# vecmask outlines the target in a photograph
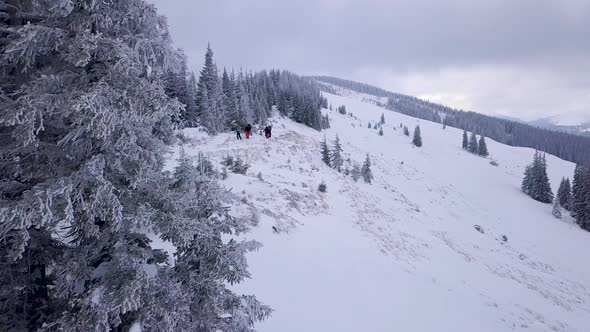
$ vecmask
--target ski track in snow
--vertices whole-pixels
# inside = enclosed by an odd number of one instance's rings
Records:
[[[233,133],[210,137],[190,128],[184,131],[191,141],[183,147],[187,154],[196,156],[200,150],[218,164],[227,155],[240,156],[252,164],[246,175],[231,174],[222,183],[240,199],[235,211],[254,211],[260,215],[260,223],[247,237],[263,242],[264,248],[248,256],[253,278],[235,287],[237,291],[254,294],[275,309],[273,316],[256,327],[261,331],[586,331],[590,325],[590,268],[585,255],[590,246],[590,234],[579,229],[568,216],[558,221],[551,216],[551,206],[533,201],[519,191],[524,167],[532,160],[533,150],[502,145],[488,139],[489,158],[481,158],[460,150],[462,131],[381,109],[366,95],[348,92],[343,96],[325,94],[334,108],[343,104],[354,117],[327,110],[333,127],[321,133],[277,116],[273,118],[273,136],[269,141],[256,134],[249,140],[236,141]],[[331,142],[338,133],[346,157],[361,163],[367,151],[371,157],[374,182],[369,185],[328,168],[321,160],[319,145],[325,134]],[[549,173],[554,192],[562,176],[573,176],[573,164],[548,155]],[[399,127],[400,122],[407,125],[411,133],[418,122],[421,126],[424,147],[415,149]],[[367,122],[378,122],[381,112],[385,114],[384,136],[377,136],[377,130],[367,128]],[[323,180],[329,191],[321,194],[316,188]],[[167,167],[173,168],[178,148]],[[483,235],[473,227],[477,224],[484,229]],[[500,164],[497,168],[488,163],[494,159]],[[502,235],[509,237],[507,243],[501,240]]]

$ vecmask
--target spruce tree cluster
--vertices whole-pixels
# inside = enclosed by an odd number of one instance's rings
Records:
[[[572,216],[576,219],[576,223],[582,228],[590,232],[590,168],[578,164],[575,169],[572,187]]]
[[[526,166],[521,188],[523,192],[538,201],[545,203],[552,203],[554,198],[547,173],[547,166],[545,154],[537,151],[534,156],[533,164]]]
[[[274,70],[251,73],[228,71],[224,68],[221,76],[214,60],[214,53],[209,45],[205,54],[205,62],[197,81],[192,73],[188,73],[185,58],[180,58],[181,66],[180,72],[171,72],[166,76],[170,78],[165,81],[165,90],[170,97],[176,98],[185,106],[178,118],[178,122],[185,126],[203,126],[212,134],[243,127],[247,124],[255,124],[264,125],[271,114],[272,106],[276,106],[280,114],[318,130],[330,127],[328,115],[322,116],[321,108],[328,108],[327,98],[322,97],[317,83],[308,78],[303,78],[287,71]]]
[[[346,176],[350,175],[356,183],[362,176],[364,182],[371,183],[373,177],[371,169],[371,163],[368,153],[361,167],[358,162],[353,162],[348,158],[344,160],[342,147],[340,141],[339,136],[337,135],[330,149],[329,145],[325,136],[320,145],[320,150],[322,157],[322,161],[328,166],[339,172],[343,172]]]
[[[342,105],[338,107],[337,110],[339,113],[344,115],[347,114],[346,107],[345,105]]]
[[[489,152],[487,146],[484,135],[480,136],[479,142],[476,133],[471,133],[468,140],[468,135],[466,131],[464,131],[462,137],[462,148],[470,153],[485,157],[489,156]]]
[[[0,172],[0,331],[126,331],[136,323],[145,331],[251,331],[253,323],[268,316],[270,309],[257,301],[255,297],[236,294],[228,285],[238,283],[248,276],[245,253],[260,247],[257,243],[233,239],[232,235],[246,231],[251,221],[230,216],[228,208],[232,198],[219,186],[207,158],[200,158],[196,165],[182,155],[173,173],[164,171],[165,156],[174,140],[174,121],[191,118],[186,111],[196,112],[197,106],[185,100],[195,100],[196,80],[189,75],[188,83],[174,80],[186,73],[182,55],[172,46],[165,22],[152,5],[139,0],[81,1],[54,0],[18,2],[28,5],[6,7],[6,1],[0,1],[0,72],[4,73],[0,82],[0,146],[2,161]],[[170,243],[175,249],[174,256],[155,245],[154,241]],[[205,85],[206,71],[201,86],[215,92],[217,87]],[[205,93],[197,99],[205,104]]]

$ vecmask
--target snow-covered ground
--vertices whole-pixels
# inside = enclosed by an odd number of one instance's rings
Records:
[[[247,236],[261,241],[265,247],[248,257],[253,278],[236,287],[237,291],[252,294],[275,309],[272,317],[256,327],[263,332],[361,331],[374,332],[407,331],[588,331],[590,324],[590,233],[582,231],[566,216],[563,221],[553,218],[550,205],[535,202],[519,191],[524,168],[532,159],[534,150],[503,145],[487,140],[491,156],[485,160],[461,150],[462,131],[391,112],[363,100],[362,96],[349,93],[344,97],[326,94],[334,108],[343,104],[354,117],[327,110],[333,128],[319,132],[275,115],[272,140],[258,135],[249,140],[236,141],[233,133],[210,137],[197,133],[184,148],[191,156],[203,151],[218,163],[225,155],[240,155],[252,164],[247,175],[230,174],[223,184],[240,197],[242,207],[260,213],[260,224]],[[320,143],[325,134],[331,142],[339,134],[346,157],[361,163],[369,152],[375,177],[373,184],[358,182],[327,167],[321,160]],[[548,155],[549,175],[554,190],[563,176],[572,176],[575,165]],[[420,124],[424,146],[415,149],[399,127],[400,123],[407,125],[412,133],[415,124]],[[385,113],[384,137],[366,126],[368,122],[375,123]],[[327,185],[327,194],[316,189],[323,180]],[[478,232],[473,225],[480,225],[485,233]],[[500,166],[490,165],[494,159]]]

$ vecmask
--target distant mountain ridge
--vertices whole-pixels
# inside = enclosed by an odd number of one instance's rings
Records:
[[[586,136],[590,137],[590,121],[582,122],[577,125],[569,125],[563,124],[555,117],[548,117],[530,121],[527,123],[536,126],[552,130],[566,132],[572,134]]]
[[[320,83],[320,87],[326,92],[338,94],[337,87],[379,97],[387,97],[387,102],[380,105],[390,110],[414,117],[430,121],[437,122],[489,137],[498,142],[513,146],[527,147],[537,149],[557,156],[568,161],[590,165],[590,137],[583,136],[552,128],[545,128],[537,124],[530,124],[498,117],[453,108],[406,95],[389,91],[372,85],[328,76],[309,76]]]

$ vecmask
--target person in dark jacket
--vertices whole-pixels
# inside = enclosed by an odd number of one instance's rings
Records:
[[[265,136],[268,140],[271,136],[271,131],[272,127],[270,125],[266,127],[265,128],[264,130]]]
[[[235,129],[237,137],[237,140],[242,140],[241,134],[240,131],[240,127],[238,126],[236,126]]]
[[[250,124],[247,124],[245,128],[245,131],[246,139],[249,139],[252,127]]]

